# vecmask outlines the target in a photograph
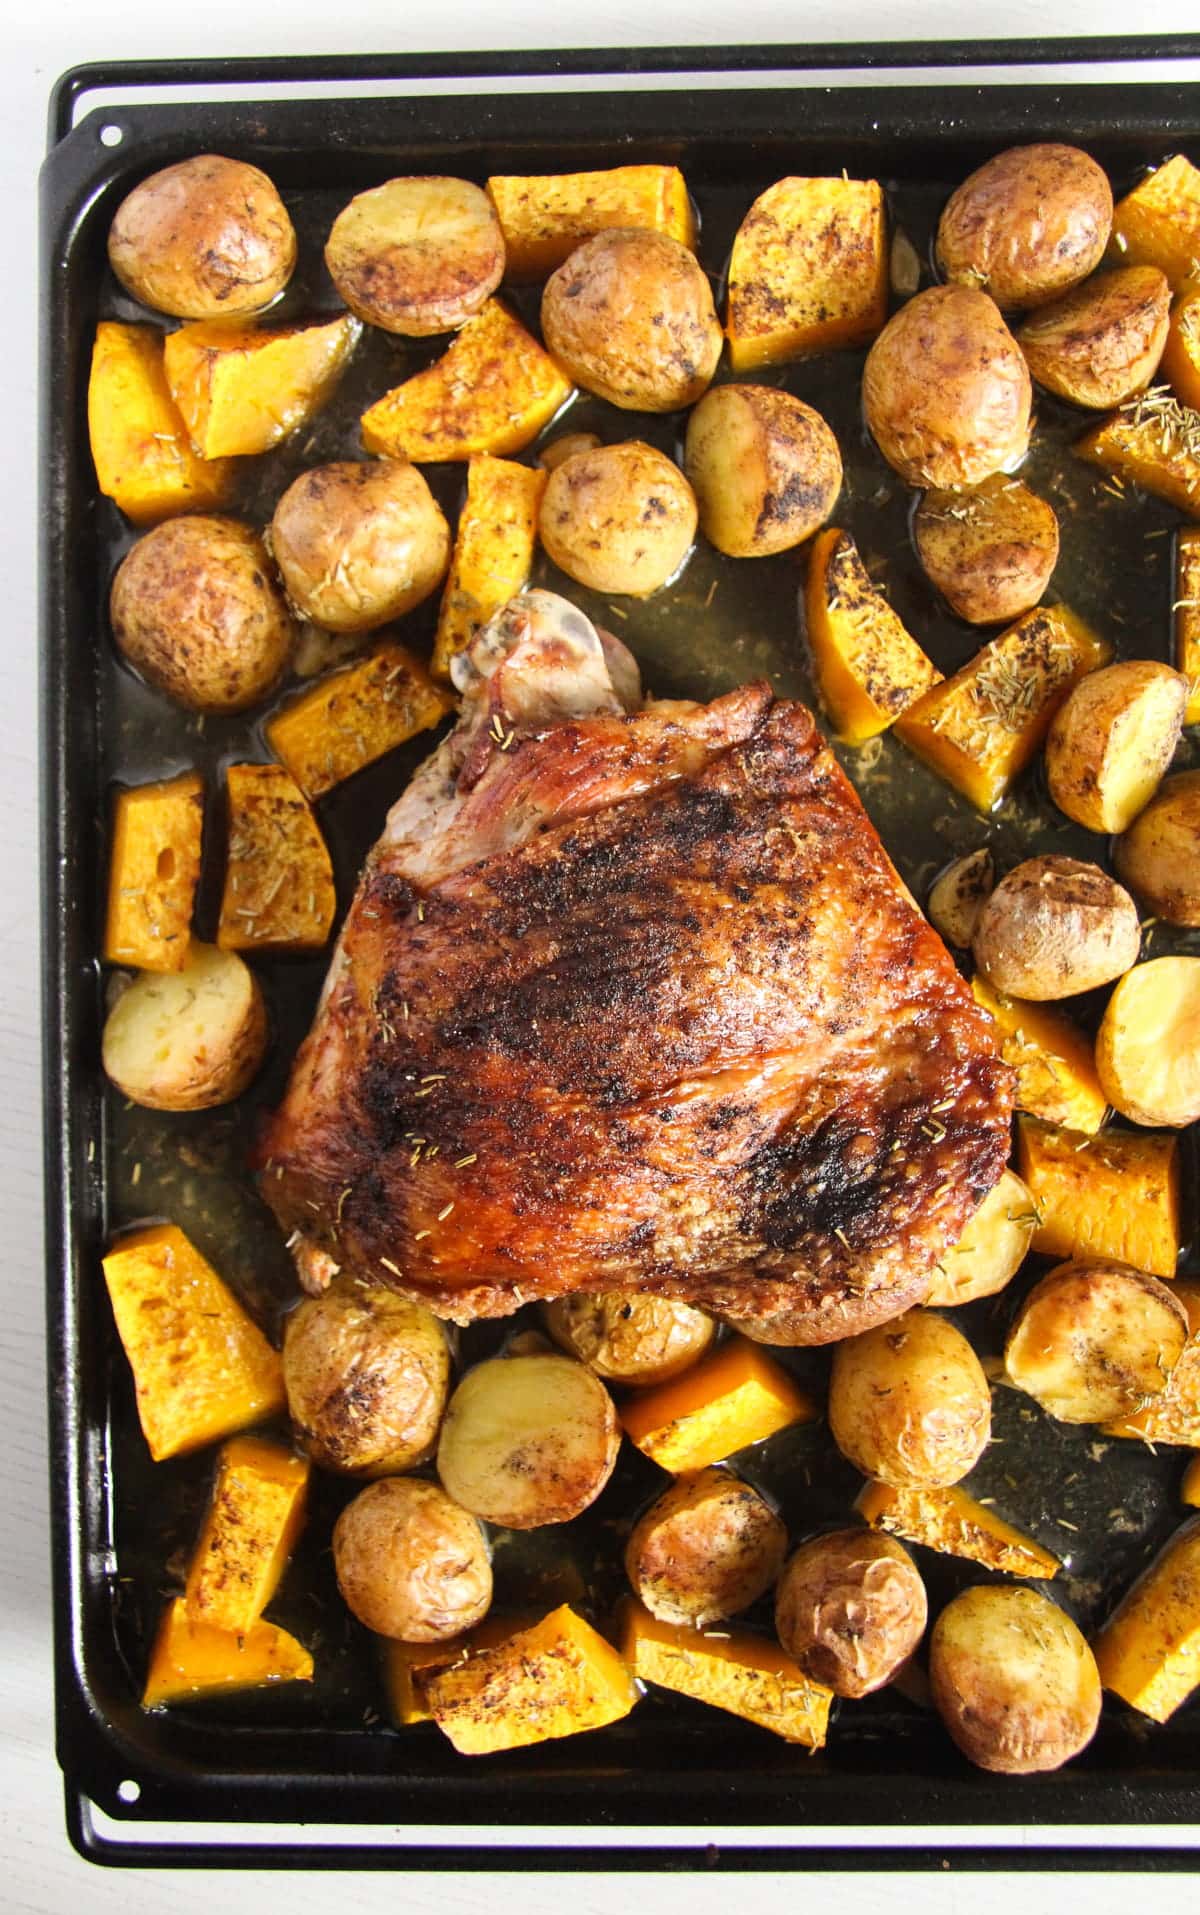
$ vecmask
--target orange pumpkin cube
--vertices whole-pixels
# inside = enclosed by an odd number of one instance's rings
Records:
[[[702,1469],[793,1424],[814,1420],[817,1408],[786,1371],[757,1344],[736,1335],[681,1376],[639,1392],[617,1406],[622,1425],[633,1443],[662,1467],[676,1474]]]
[[[201,865],[204,789],[201,775],[188,772],[177,778],[118,791],[114,805],[108,902],[103,951],[104,961],[156,972],[181,971],[187,962],[192,914]]]

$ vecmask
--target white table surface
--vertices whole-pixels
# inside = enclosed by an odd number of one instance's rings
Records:
[[[897,1884],[881,1873],[840,1873],[807,1883],[788,1874],[755,1875],[738,1884],[713,1876],[446,1874],[407,1877],[344,1874],[102,1871],[79,1861],[66,1842],[52,1740],[43,1358],[36,862],[35,189],[49,85],[67,65],[102,58],[522,46],[812,41],[1184,31],[1200,27],[1195,0],[1162,0],[1145,14],[1118,0],[1001,0],[863,0],[852,10],[841,0],[741,0],[733,11],[714,0],[662,0],[650,15],[633,0],[613,0],[602,17],[574,16],[565,34],[562,0],[405,0],[345,0],[338,6],[298,0],[264,14],[238,0],[212,0],[191,12],[156,0],[47,0],[0,24],[2,122],[0,192],[13,238],[11,280],[0,299],[0,446],[21,455],[14,466],[0,462],[0,582],[8,609],[0,656],[0,1256],[8,1328],[0,1337],[0,1459],[4,1545],[0,1575],[0,1911],[50,1911],[251,1911],[383,1910],[402,1902],[417,1915],[448,1911],[553,1915],[566,1895],[577,1915],[605,1915],[648,1896],[662,1915],[713,1915],[734,1895],[751,1899],[754,1909],[783,1908],[800,1896],[854,1915],[884,1911],[898,1892],[921,1909],[991,1915],[1029,1897],[1052,1897],[1059,1915],[1108,1915],[1134,1894],[1152,1898],[1156,1915],[1172,1915],[1195,1906],[1196,1883],[1181,1875],[1135,1885],[1118,1875],[937,1875]],[[1200,1861],[1200,1825],[1186,1832]]]

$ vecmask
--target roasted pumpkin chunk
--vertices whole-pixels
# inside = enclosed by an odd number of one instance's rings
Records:
[[[610,1644],[566,1604],[529,1629],[521,1630],[503,1643],[428,1677],[423,1684],[426,1703],[432,1717],[461,1754],[485,1754],[603,1727],[629,1714],[639,1695],[628,1668]]]
[[[902,712],[943,678],[871,581],[851,534],[831,527],[816,536],[810,550],[806,591],[806,623],[821,700],[838,737],[850,745],[861,744],[889,727]]]
[[[1198,265],[1196,282],[1188,286],[1176,301],[1171,314],[1166,345],[1160,367],[1179,400],[1190,409],[1200,408],[1200,265]]]
[[[88,391],[89,436],[99,487],[134,524],[149,525],[184,511],[209,509],[224,502],[231,488],[234,468],[225,460],[206,460],[193,450],[187,429],[170,392],[165,372],[163,336],[152,326],[104,321],[97,326]]]
[[[498,1646],[537,1623],[537,1616],[489,1615],[476,1627],[446,1641],[415,1644],[387,1638],[380,1638],[384,1680],[390,1717],[398,1727],[432,1719],[425,1697],[425,1682],[445,1668],[455,1666],[484,1651]]]
[[[742,372],[796,358],[802,354],[861,343],[879,331],[887,317],[888,272],[883,193],[877,182],[832,178],[787,178],[779,181],[756,199],[735,235],[729,270],[727,330],[733,371]]]
[[[574,388],[552,358],[501,302],[493,299],[460,329],[442,358],[386,394],[362,416],[362,443],[368,453],[420,462],[459,461],[484,452],[503,457],[524,450],[566,402]]]
[[[1125,404],[1075,444],[1077,455],[1111,473],[1119,484],[1128,481],[1161,498],[1191,518],[1200,518],[1200,413],[1179,401],[1165,386],[1156,386]]]
[[[294,1637],[275,1625],[259,1620],[243,1634],[222,1630],[189,1616],[184,1598],[177,1598],[167,1608],[152,1653],[141,1706],[148,1709],[185,1701],[207,1693],[264,1686],[291,1680],[312,1681],[313,1657]]]
[[[628,1397],[618,1406],[622,1425],[634,1444],[662,1467],[676,1474],[701,1469],[796,1423],[811,1421],[818,1411],[788,1373],[758,1345],[736,1335],[681,1376]]]
[[[492,176],[486,186],[502,228],[506,251],[506,278],[511,282],[536,280],[550,275],[584,239],[610,228],[643,228],[660,232],[694,248],[695,230],[690,200],[682,173],[674,166],[649,164],[626,166],[596,171],[544,176]]]
[[[1186,1521],[1151,1565],[1134,1584],[1092,1644],[1103,1685],[1139,1711],[1159,1723],[1167,1721],[1200,1684],[1200,1516]]]
[[[332,863],[312,810],[290,774],[280,766],[268,764],[231,765],[227,770],[228,856],[217,938],[219,948],[237,950],[305,951],[322,948],[328,938],[337,906]]]
[[[1188,1335],[1183,1351],[1172,1368],[1165,1388],[1128,1417],[1105,1426],[1105,1435],[1140,1438],[1151,1445],[1172,1445],[1200,1449],[1200,1284],[1177,1282],[1172,1288],[1188,1317]]]
[[[1018,1172],[1029,1188],[1040,1217],[1032,1249],[1057,1259],[1091,1256],[1111,1258],[1162,1278],[1174,1278],[1180,1242],[1178,1139],[1174,1134],[1104,1130],[1090,1137],[1024,1115],[1017,1123]]]
[[[437,678],[447,679],[452,658],[467,649],[482,626],[528,582],[536,544],[538,512],[549,473],[484,454],[472,458],[468,465],[466,501],[458,523],[448,577],[443,591],[431,668]]]
[[[1192,1458],[1185,1471],[1181,1486],[1181,1498],[1186,1505],[1200,1508],[1200,1456]]]
[[[818,1750],[825,1743],[832,1692],[809,1679],[794,1660],[776,1644],[740,1628],[708,1635],[692,1627],[658,1620],[639,1603],[630,1601],[623,1606],[622,1653],[636,1676],[751,1721],[790,1742]]]
[[[1177,290],[1188,278],[1200,278],[1200,170],[1183,155],[1175,155],[1140,182],[1114,209],[1109,256],[1124,263],[1157,266]]]
[[[272,716],[265,728],[268,741],[306,798],[313,800],[376,759],[436,723],[452,708],[452,698],[432,681],[425,667],[400,644],[384,641],[348,667],[323,678]]]
[[[244,1636],[252,1628],[275,1593],[304,1520],[305,1495],[310,1471],[310,1463],[279,1444],[255,1438],[237,1437],[226,1444],[220,1453],[212,1496],[188,1574],[185,1597],[188,1619]]]
[[[180,971],[186,965],[196,889],[200,873],[204,800],[203,779],[195,772],[177,778],[119,791],[114,804],[108,902],[103,954],[106,961],[156,972]]]
[[[859,1495],[855,1507],[871,1526],[946,1554],[975,1561],[992,1569],[1023,1577],[1053,1578],[1062,1566],[1059,1559],[959,1486],[902,1489],[871,1481]]]
[[[327,324],[271,329],[244,322],[205,321],[184,325],[166,339],[164,362],[167,382],[196,452],[205,459],[256,454],[270,449],[314,417],[333,392],[362,332],[361,322],[349,313]]]
[[[1074,1131],[1091,1134],[1101,1129],[1108,1107],[1096,1071],[1093,1044],[1063,1012],[1044,1004],[1015,999],[994,990],[979,974],[971,982],[976,1001],[994,1018],[1000,1035],[1002,1059],[1017,1071],[1017,1108]]]

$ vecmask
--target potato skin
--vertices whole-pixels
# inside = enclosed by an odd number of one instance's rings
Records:
[[[936,489],[926,492],[913,519],[914,540],[923,569],[957,615],[975,625],[1014,620],[1037,604],[1049,581],[1059,555],[1059,527],[1053,508],[1017,480],[996,475],[965,494]]]
[[[911,1555],[892,1537],[867,1528],[853,1527],[810,1539],[795,1552],[786,1565],[776,1590],[775,1623],[780,1643],[809,1676],[845,1698],[859,1698],[883,1687],[915,1650],[926,1627],[928,1608],[925,1588]]]
[[[1010,996],[1036,1001],[1056,1000],[1083,992],[1116,979],[1136,963],[1141,945],[1137,909],[1129,895],[1096,865],[1069,858],[1046,856],[1023,861],[998,884],[982,909],[972,946],[977,965],[994,988]]]
[[[1054,1770],[1086,1747],[1096,1730],[1102,1701],[1100,1678],[1090,1648],[1070,1618],[1039,1591],[1004,1585],[980,1585],[962,1591],[940,1614],[931,1636],[929,1673],[934,1703],[948,1732],[962,1752],[979,1767],[999,1773],[1022,1774]]]
[[[250,527],[232,518],[196,515],[166,521],[139,539],[122,560],[111,587],[110,610],[115,641],[124,658],[150,683],[189,710],[213,714],[238,712],[261,701],[283,672],[294,643],[295,629],[283,597],[273,580],[264,542]]]
[[[270,529],[271,546],[291,602],[302,616],[335,633],[367,632],[398,618],[433,594],[448,569],[451,545],[448,525],[422,474],[406,461],[384,459],[367,462],[339,461],[304,472],[286,491],[277,504]]]
[[[1015,335],[1035,380],[1048,390],[1081,407],[1103,409],[1119,406],[1150,383],[1162,358],[1168,335],[1171,293],[1166,276],[1154,267],[1127,267],[1099,274],[1027,319]]]
[[[542,330],[548,350],[576,383],[622,409],[669,413],[695,403],[711,383],[724,341],[707,277],[688,247],[662,233],[630,228],[604,230],[577,247],[546,283],[541,308]]]
[[[1107,1004],[1096,1039],[1096,1067],[1103,1092],[1114,1109],[1143,1127],[1183,1128],[1200,1118],[1200,956],[1178,955],[1152,959],[1134,966],[1118,983]]]
[[[450,1388],[450,1357],[444,1330],[428,1310],[383,1288],[366,1285],[350,1277],[336,1277],[321,1294],[304,1299],[286,1320],[282,1363],[290,1413],[299,1441],[319,1467],[346,1475],[382,1476],[417,1466],[432,1454]]]
[[[215,1108],[233,1101],[247,1088],[262,1066],[270,1037],[266,1008],[259,981],[236,954],[192,941],[186,966],[168,974],[141,972],[116,1000],[106,1021],[102,1044],[103,1069],[119,1090],[133,1102],[149,1109],[181,1111]],[[161,1044],[154,1046],[154,1060],[148,1068],[129,1069],[124,1055],[137,1020],[157,1018],[168,1027],[171,1039],[163,1056]],[[219,1027],[202,1012],[205,989],[229,990],[231,979],[241,1005],[235,1023],[218,1010]],[[186,1030],[187,1012],[200,1006],[192,1051],[180,1054],[181,1037]]]
[[[994,301],[973,286],[928,287],[900,308],[871,347],[862,376],[866,420],[884,458],[910,485],[953,489],[974,486],[1016,462],[1028,448],[1031,421],[1032,387],[1028,368]]]
[[[1188,696],[1188,679],[1157,660],[1126,659],[1086,675],[1070,693],[1055,716],[1044,748],[1049,793],[1060,809],[1074,821],[1096,832],[1123,833],[1148,803],[1172,759],[1183,725]]]
[[[865,1474],[895,1487],[948,1486],[960,1480],[974,1466],[990,1437],[991,1401],[986,1377],[971,1346],[952,1324],[931,1310],[915,1308],[897,1319],[836,1346],[827,1407],[831,1431],[842,1454]]]
[[[1059,1421],[1075,1424],[1108,1422],[1132,1413],[1146,1399],[1162,1392],[1189,1333],[1185,1309],[1166,1284],[1139,1270],[1114,1260],[1081,1258],[1054,1267],[1025,1297],[1006,1341],[1005,1360],[1009,1379]]]
[[[456,1504],[437,1484],[420,1479],[391,1477],[369,1485],[341,1512],[333,1531],[333,1554],[339,1589],[350,1610],[366,1627],[385,1637],[417,1643],[444,1641],[475,1625],[484,1618],[492,1601],[492,1571],[480,1522]]]
[[[994,862],[990,850],[983,847],[955,860],[940,873],[930,891],[927,912],[930,921],[945,941],[959,949],[969,949],[982,908],[994,885]]]
[[[1104,255],[1112,223],[1113,196],[1105,173],[1085,152],[1070,146],[1048,143],[1007,149],[982,165],[954,192],[943,211],[937,234],[937,261],[949,280],[984,289],[1003,308],[1035,307],[1057,297],[1087,277]]]
[[[288,284],[296,262],[296,237],[291,221],[271,180],[255,166],[216,155],[200,155],[158,171],[135,188],[119,206],[108,237],[108,257],[118,280],[132,296],[156,310],[183,319],[220,318],[259,312]]]
[[[786,392],[756,385],[724,385],[708,392],[690,414],[683,466],[697,497],[701,531],[718,550],[734,558],[752,558],[790,549],[814,533],[831,515],[842,485],[842,463],[836,439],[819,412]]]
[[[1166,779],[1150,802],[1114,845],[1114,860],[1118,876],[1157,917],[1171,924],[1193,927],[1200,926],[1200,772],[1183,772]]]
[[[660,1620],[702,1627],[737,1614],[759,1598],[777,1578],[786,1550],[786,1527],[758,1492],[725,1469],[710,1468],[680,1478],[641,1516],[630,1536],[623,1560],[632,1587],[647,1609]]]
[[[539,511],[539,536],[548,556],[569,577],[598,592],[645,596],[659,589],[679,570],[694,543],[698,509],[692,489],[677,466],[661,452],[639,440],[574,453],[551,472]]]
[[[458,328],[481,309],[504,276],[505,252],[502,230],[489,197],[469,180],[432,175],[394,178],[355,196],[334,220],[325,249],[325,262],[335,286],[351,312],[363,321],[394,334],[421,338]]]
[[[642,1385],[658,1384],[684,1372],[705,1353],[714,1338],[715,1322],[705,1312],[678,1300],[620,1290],[561,1297],[543,1305],[542,1318],[555,1342],[605,1380]]]

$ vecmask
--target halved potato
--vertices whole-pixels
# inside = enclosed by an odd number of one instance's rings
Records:
[[[842,463],[836,439],[820,413],[785,391],[757,385],[725,385],[707,392],[690,414],[683,467],[697,495],[701,531],[718,550],[734,558],[757,557],[791,548],[810,536],[830,516],[842,485]]]
[[[1057,1266],[1025,1298],[1006,1341],[1005,1368],[1009,1382],[1033,1397],[1050,1415],[1066,1423],[1104,1423],[1132,1412],[1142,1401],[1163,1391],[1185,1345],[1188,1330],[1186,1311],[1170,1289],[1155,1277],[1114,1260],[1082,1259]]]
[[[351,1612],[368,1628],[383,1636],[413,1642],[441,1641],[454,1636],[482,1620],[492,1601],[492,1570],[481,1524],[434,1483],[416,1478],[389,1477],[366,1487],[342,1512],[333,1529],[333,1557],[339,1588]]]
[[[782,1521],[755,1489],[724,1469],[710,1468],[680,1478],[643,1514],[632,1530],[623,1559],[630,1584],[650,1613],[661,1619],[702,1628],[745,1610],[773,1584],[783,1563],[788,1535]]]
[[[1188,1318],[1188,1337],[1181,1355],[1173,1367],[1165,1388],[1134,1411],[1103,1426],[1103,1434],[1141,1440],[1153,1449],[1161,1445],[1176,1445],[1189,1448],[1200,1448],[1200,1285],[1181,1280],[1171,1283],[1171,1293],[1182,1306]]]
[[[1149,384],[1162,359],[1168,335],[1170,288],[1164,275],[1155,267],[1128,267],[1097,275],[1028,319],[1015,335],[1037,383],[1079,406],[1106,409],[1124,402]]]
[[[1006,1169],[973,1215],[958,1243],[942,1254],[927,1300],[929,1307],[952,1307],[997,1293],[1009,1283],[1026,1257],[1038,1219],[1030,1191],[1014,1172]]]
[[[1052,799],[1066,815],[1092,831],[1118,834],[1126,831],[1154,794],[1174,754],[1182,730],[1188,694],[1187,678],[1156,660],[1132,659],[1120,661],[1090,674],[1074,688],[1053,720],[1045,748],[1047,779]]]
[[[1096,865],[1065,857],[1045,856],[1023,861],[993,890],[980,915],[972,947],[979,968],[995,989],[1012,996],[1037,1002],[1073,996],[1113,980],[1136,964],[1141,944],[1137,910],[1128,894]]]
[[[104,1070],[119,1090],[134,1103],[153,1109],[180,1111],[211,1108],[231,1101],[245,1090],[262,1064],[268,1041],[267,1017],[261,990],[253,974],[237,954],[193,941],[186,964],[178,971],[163,974],[141,973],[119,997],[105,1024],[102,1049]]]
[[[438,1472],[449,1493],[468,1510],[490,1522],[519,1530],[571,1520],[596,1499],[612,1472],[621,1440],[613,1401],[590,1369],[564,1356],[535,1354],[485,1361],[466,1373],[452,1396],[443,1423],[437,1457]]]
[[[681,1374],[704,1355],[714,1338],[715,1322],[705,1312],[680,1301],[637,1292],[616,1290],[563,1297],[542,1305],[542,1319],[557,1344],[606,1380],[646,1386],[666,1381]]]
[[[1044,1595],[1031,1589],[986,1584],[964,1590],[943,1610],[933,1630],[930,1649],[930,1677],[934,1703],[952,1739],[977,1766],[1000,1773],[1020,1774],[1055,1770],[1089,1744],[1098,1723],[1102,1699],[1100,1677],[1090,1648],[1071,1619]]]
[[[954,192],[942,213],[937,234],[937,259],[948,279],[987,290],[1002,308],[1040,306],[1088,277],[1103,256],[1112,223],[1113,199],[1107,176],[1089,154],[1069,145],[1043,143],[1009,148],[984,163]]]
[[[1200,772],[1182,772],[1167,779],[1114,846],[1114,861],[1119,876],[1156,917],[1175,925],[1200,926]]]
[[[775,1622],[780,1643],[807,1675],[845,1697],[857,1699],[883,1687],[914,1652],[924,1632],[928,1610],[926,1591],[914,1561],[900,1543],[873,1530],[857,1526],[818,1536],[801,1545],[787,1562],[776,1591]]]
[[[505,244],[493,203],[481,189],[466,180],[443,176],[397,177],[356,196],[335,219],[325,249],[325,262],[339,294],[356,317],[390,332],[417,338],[456,329],[480,311],[504,275]]]
[[[1111,995],[1097,1036],[1096,1059],[1101,1083],[1112,1106],[1135,1123],[1153,1127],[1182,1127],[1200,1118],[1200,957],[1169,956],[1150,960],[1129,971]]]
[[[948,1320],[929,1310],[918,1307],[877,1328],[835,1346],[828,1402],[829,1427],[842,1454],[865,1474],[898,1487],[953,1484],[968,1473],[980,1456],[990,1437],[991,1399],[985,1374],[971,1345]]]
[[[226,157],[204,153],[164,168],[141,182],[122,202],[113,221],[108,240],[108,259],[119,281],[133,297],[162,312],[185,319],[244,316],[270,305],[290,279],[297,257],[296,233],[275,186],[258,167]]]
[[[1018,480],[997,473],[966,493],[933,489],[924,494],[913,522],[914,538],[923,569],[958,615],[974,625],[1015,619],[1039,602],[1056,564],[1059,550],[1058,520],[1051,506]]]
[[[994,885],[994,862],[990,850],[984,847],[953,861],[939,876],[930,891],[927,914],[934,927],[947,942],[963,950],[970,947],[981,910]]]
[[[538,456],[538,465],[549,474],[567,459],[580,452],[593,451],[603,443],[597,434],[586,432],[566,433],[545,446]]]

